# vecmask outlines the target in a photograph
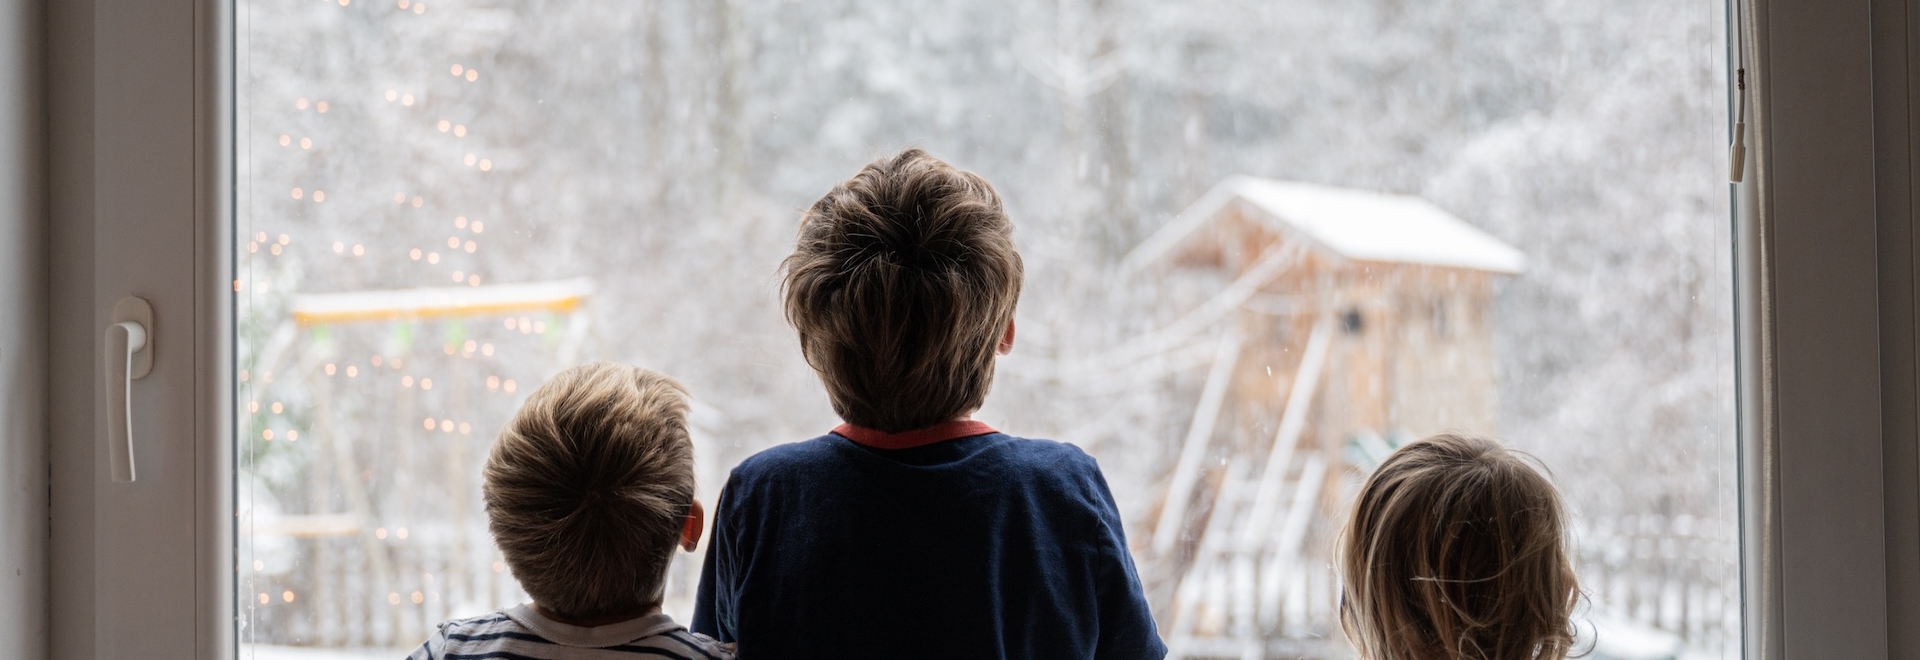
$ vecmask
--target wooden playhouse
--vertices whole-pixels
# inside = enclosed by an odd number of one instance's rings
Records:
[[[1202,269],[1218,273],[1225,284],[1209,305],[1221,311],[1212,324],[1220,344],[1150,536],[1148,584],[1176,657],[1265,657],[1316,652],[1297,640],[1338,635],[1338,630],[1308,629],[1333,619],[1334,591],[1326,550],[1338,511],[1357,474],[1405,439],[1447,430],[1495,433],[1495,387],[1490,290],[1496,278],[1521,273],[1525,258],[1515,249],[1421,198],[1239,175],[1222,182],[1128,255],[1125,267],[1134,270]]]

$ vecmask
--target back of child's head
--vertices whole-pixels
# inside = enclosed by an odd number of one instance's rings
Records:
[[[693,454],[685,419],[688,406],[683,386],[663,374],[636,367],[595,362],[565,370],[534,391],[496,441],[485,464],[483,493],[491,532],[515,578],[538,605],[564,617],[589,618],[642,613],[660,601],[666,572],[694,498]]]
[[[1340,568],[1345,585],[1341,606],[1342,626],[1365,660],[1556,660],[1566,657],[1573,645],[1571,619],[1579,588],[1565,545],[1565,513],[1558,494],[1546,476],[1523,456],[1489,439],[1444,433],[1400,448],[1374,471],[1360,491],[1340,543]]]
[[[848,423],[889,432],[923,428],[968,414],[982,405],[992,382],[996,347],[1013,318],[1023,276],[1023,265],[1013,246],[1012,227],[992,186],[976,174],[959,170],[916,148],[868,164],[854,177],[836,186],[804,213],[795,250],[785,261],[785,312],[799,336],[804,356],[822,379],[836,412]]]

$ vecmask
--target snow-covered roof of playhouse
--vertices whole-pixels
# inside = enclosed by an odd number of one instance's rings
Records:
[[[1513,274],[1524,270],[1525,255],[1508,244],[1472,226],[1422,198],[1298,182],[1273,180],[1241,175],[1223,181],[1126,256],[1125,266],[1137,269],[1164,257],[1195,236],[1196,230],[1218,216],[1227,205],[1239,199],[1261,211],[1260,220],[1291,237],[1301,238],[1343,257],[1354,260],[1422,264]]]

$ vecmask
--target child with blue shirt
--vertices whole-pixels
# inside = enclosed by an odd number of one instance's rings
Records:
[[[692,629],[738,645],[745,658],[1162,658],[1166,652],[1147,607],[1112,495],[1095,460],[1070,444],[1009,436],[971,418],[990,390],[996,358],[1012,349],[1015,333],[1013,318],[1024,272],[1001,201],[987,181],[913,148],[870,164],[805,211],[795,251],[784,262],[785,313],[843,424],[818,438],[765,450],[737,466],[721,493],[700,585]]]

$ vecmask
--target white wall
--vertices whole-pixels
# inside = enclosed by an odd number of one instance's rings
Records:
[[[42,89],[43,3],[26,0],[0,0],[0,658],[37,659],[47,655],[47,610],[48,466],[45,405],[46,367],[46,260],[44,107]]]
[[[49,0],[46,4],[46,60],[47,154],[48,280],[46,353],[49,365],[47,377],[47,425],[50,491],[61,493],[50,502],[49,585],[45,607],[49,621],[48,657],[94,658],[93,482],[97,478],[94,457],[97,439],[94,403],[98,397],[97,342],[90,340],[94,326],[93,135],[94,3],[87,0]]]
[[[50,491],[61,493],[50,504],[49,564],[50,582],[44,605],[50,626],[47,636],[48,658],[94,658],[94,612],[93,485],[96,475],[94,456],[97,439],[94,409],[98,386],[96,342],[90,340],[94,326],[93,135],[94,3],[87,0],[49,0],[46,4],[45,104],[47,109],[47,253],[51,256],[46,284],[47,426]]]

